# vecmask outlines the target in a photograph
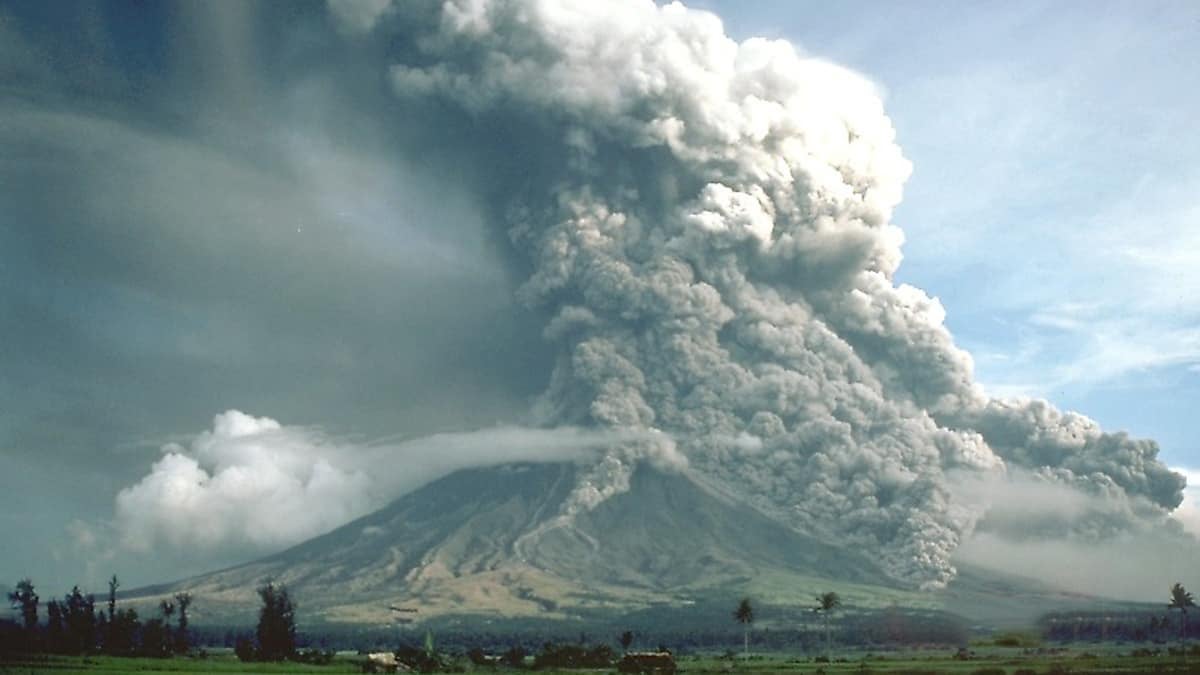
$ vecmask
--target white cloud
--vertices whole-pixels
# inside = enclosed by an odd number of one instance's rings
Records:
[[[362,469],[353,465],[353,448],[339,446],[306,429],[285,428],[276,421],[231,411],[216,416],[212,430],[199,434],[187,448],[173,443],[163,447],[164,455],[140,482],[121,491],[116,498],[116,523],[124,546],[139,552],[164,544],[174,548],[193,547],[200,551],[228,548],[269,548],[283,546],[320,533],[366,512],[379,498],[373,494],[373,481]]]
[[[1045,539],[1039,540],[1012,540],[995,533],[981,532],[970,536],[958,550],[955,559],[1040,580],[1060,589],[1115,599],[1144,602],[1166,601],[1166,590],[1171,582],[1180,581],[1189,587],[1197,581],[1195,565],[1197,546],[1194,540],[1172,539],[1159,533],[1123,534],[1112,539],[1096,542]]]
[[[1039,579],[1060,589],[1132,601],[1146,601],[1161,596],[1170,580],[1195,581],[1194,562],[1200,554],[1200,540],[1166,526],[1159,520],[1140,520],[1146,509],[1140,500],[1059,483],[1038,475],[1018,470],[981,478],[964,474],[953,484],[957,500],[979,504],[987,513],[955,553],[955,560]],[[1175,468],[1194,486],[1185,491],[1185,502],[1170,515],[1193,535],[1200,535],[1200,471]]]
[[[519,461],[570,461],[634,436],[625,434],[564,428],[554,430],[502,427],[471,432],[439,434],[415,439],[360,443],[333,438],[314,428],[283,425],[272,419],[231,410],[214,417],[213,428],[196,436],[187,446],[172,443],[162,447],[163,455],[138,483],[119,491],[113,524],[122,548],[135,552],[189,553],[198,557],[233,558],[271,552],[321,534],[369,512],[400,495],[459,468]]]

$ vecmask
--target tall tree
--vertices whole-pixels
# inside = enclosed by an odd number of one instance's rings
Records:
[[[13,609],[20,610],[23,623],[27,631],[31,632],[38,626],[38,613],[39,597],[36,593],[33,582],[28,577],[18,582],[15,590],[8,593],[8,599]]]
[[[170,656],[170,629],[161,618],[151,618],[140,625],[140,645],[139,654],[143,656],[162,658]]]
[[[78,586],[74,586],[71,592],[64,597],[64,601],[62,606],[67,638],[67,650],[73,653],[84,653],[92,651],[96,644],[96,629],[95,600],[93,594],[84,595]]]
[[[840,599],[836,592],[827,592],[816,596],[817,605],[813,609],[813,611],[821,614],[823,618],[826,636],[826,659],[831,660],[832,645],[830,623],[830,614],[842,605]]]
[[[750,627],[755,618],[753,608],[749,598],[743,598],[733,613],[733,618],[743,626],[744,636],[744,656],[748,658],[748,644]]]
[[[191,594],[186,592],[181,592],[173,595],[178,608],[179,613],[177,634],[175,642],[175,649],[177,653],[186,653],[190,647],[190,641],[188,633],[188,617],[187,613],[193,599]]]
[[[1168,609],[1178,609],[1181,615],[1180,626],[1180,642],[1181,650],[1186,651],[1185,646],[1187,626],[1187,614],[1188,608],[1196,606],[1192,594],[1185,589],[1182,584],[1177,582],[1170,588],[1170,601],[1167,606]]]
[[[108,629],[108,637],[105,644],[105,649],[109,654],[120,655],[127,655],[133,652],[135,647],[135,637],[141,629],[141,623],[135,608],[126,608],[120,610],[116,610],[114,616],[109,620]]]
[[[273,582],[269,581],[257,590],[262,602],[256,634],[258,641],[258,657],[263,660],[278,661],[293,657],[295,650],[295,632],[294,609],[286,587],[282,585],[276,586]]]
[[[102,633],[105,651],[113,654],[116,650],[115,646],[120,639],[116,636],[117,627],[116,616],[116,597],[117,591],[120,585],[117,577],[114,573],[108,582],[107,617],[107,621],[103,623],[103,629]]]
[[[47,603],[47,614],[46,645],[50,652],[62,652],[65,648],[65,636],[66,632],[64,622],[64,614],[63,605],[57,600],[52,600]]]
[[[632,644],[635,635],[630,631],[624,631],[619,637],[619,641],[624,651],[627,652]]]
[[[173,641],[171,635],[171,618],[174,614],[176,608],[174,603],[168,600],[161,600],[159,607],[162,616],[163,644],[165,652],[169,653],[173,651]]]
[[[109,590],[108,601],[108,615],[110,626],[115,616],[116,598],[117,591],[120,585],[117,577],[114,573],[108,583]]]

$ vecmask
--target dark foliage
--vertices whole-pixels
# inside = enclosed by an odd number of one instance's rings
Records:
[[[244,636],[237,636],[234,648],[234,652],[240,661],[247,662],[256,660],[257,655],[254,643],[251,638]]]
[[[135,651],[142,628],[136,610],[128,608],[126,609],[116,610],[108,622],[106,628],[105,651],[110,654],[117,655],[128,655]]]
[[[1171,616],[1161,611],[1130,610],[1126,611],[1089,611],[1048,613],[1037,620],[1037,626],[1042,637],[1047,640],[1057,642],[1101,641],[1134,642],[1151,642],[1162,644],[1179,638],[1181,627],[1186,629],[1185,637],[1192,640],[1200,636],[1200,622],[1189,622],[1181,626],[1181,613]]]
[[[31,645],[27,642],[30,632],[18,623],[5,619],[0,619],[0,659],[16,653],[30,651]]]
[[[257,659],[265,661],[281,661],[294,657],[296,647],[295,610],[285,586],[269,582],[257,590],[262,603],[256,632],[257,642]]]
[[[465,655],[472,664],[481,666],[486,665],[490,665],[490,661],[486,652],[480,647],[476,646],[466,651]]]
[[[141,644],[137,654],[141,656],[156,658],[164,658],[171,655],[170,644],[170,629],[161,619],[155,618],[147,621],[142,625],[141,636]]]
[[[444,672],[453,670],[453,661],[446,655],[421,647],[403,646],[396,651],[397,660],[401,663],[415,671],[423,673]]]
[[[84,595],[76,585],[70,593],[65,596],[63,604],[63,618],[65,625],[65,651],[69,653],[88,653],[94,651],[96,646],[96,632],[97,620],[95,612],[95,601],[92,595]]]
[[[514,645],[501,655],[501,660],[502,664],[509,667],[518,668],[524,666],[527,653],[525,649],[519,645]]]
[[[58,600],[52,600],[47,603],[47,621],[45,641],[46,647],[50,652],[57,653],[64,650],[66,641],[65,637],[66,633],[63,608]]]
[[[16,590],[8,593],[8,600],[13,608],[20,611],[25,630],[32,632],[38,625],[38,611],[39,597],[31,580],[27,578],[18,582]]]
[[[190,649],[190,642],[188,612],[193,599],[190,593],[182,592],[174,595],[175,604],[178,609],[178,622],[173,642],[174,652],[180,654],[186,654]]]
[[[613,665],[614,654],[611,647],[603,644],[592,646],[580,644],[557,644],[547,643],[541,652],[535,656],[533,667],[537,669],[560,668],[607,668]]]

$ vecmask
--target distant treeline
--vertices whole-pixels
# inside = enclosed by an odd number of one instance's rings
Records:
[[[459,651],[482,649],[495,654],[517,649],[534,654],[548,642],[615,645],[623,633],[632,633],[634,649],[666,647],[676,652],[721,651],[743,645],[744,627],[732,621],[727,607],[716,601],[686,608],[659,606],[622,615],[594,614],[578,620],[490,619],[473,616],[437,617],[420,623],[419,627],[308,624],[297,630],[286,589],[268,584],[258,590],[264,601],[256,631],[246,626],[191,626],[187,615],[193,598],[184,592],[160,603],[157,616],[143,618],[134,609],[117,607],[119,582],[113,576],[105,605],[76,588],[62,598],[45,603],[45,620],[38,614],[43,606],[30,580],[23,580],[7,597],[21,620],[0,622],[0,652],[100,653],[160,657],[186,653],[194,646],[232,647],[249,659],[293,658],[300,649],[380,651],[406,645],[416,647],[427,631],[436,633],[440,646]],[[943,612],[895,608],[876,610],[846,609],[831,622],[829,639],[836,644],[882,649],[910,646],[963,646],[968,642],[968,623],[961,617]],[[826,633],[809,608],[764,607],[760,623],[748,631],[749,649],[761,651],[798,651],[817,654],[827,647]],[[1086,637],[1092,625],[1084,622],[1078,627]],[[1063,628],[1046,618],[1055,631]]]
[[[1189,622],[1182,613],[1144,611],[1105,611],[1055,612],[1044,615],[1037,622],[1037,627],[1045,640],[1060,642],[1087,641],[1118,641],[1167,643],[1200,637],[1200,622]]]
[[[629,629],[634,635],[633,649],[669,648],[676,653],[721,651],[742,646],[742,631],[726,618],[727,612],[707,620],[682,620],[677,610],[656,625],[613,618],[602,621],[499,620],[471,616],[447,617],[422,622],[419,626],[373,626],[334,624],[305,624],[297,634],[297,647],[365,651],[385,651],[401,646],[419,647],[427,630],[436,634],[439,647],[462,652],[476,647],[497,655],[517,646],[533,655],[548,642],[583,644],[617,644],[621,633]],[[957,647],[968,643],[968,624],[960,617],[948,613],[898,610],[848,612],[838,618],[832,633],[836,644],[887,648],[919,645]],[[775,625],[753,629],[750,635],[750,648],[760,651],[801,651],[821,654],[825,640],[823,628],[806,620],[791,627]],[[192,637],[198,645],[233,647],[246,630],[244,626],[195,626]]]

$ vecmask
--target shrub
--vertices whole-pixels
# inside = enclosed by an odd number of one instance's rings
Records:
[[[239,636],[236,640],[234,650],[236,655],[240,661],[246,662],[255,661],[257,656],[254,644],[247,636]]]
[[[537,669],[552,668],[604,668],[611,667],[613,662],[613,652],[610,646],[602,644],[591,647],[573,644],[559,645],[549,643],[544,646],[543,651],[535,657],[533,667]]]
[[[521,645],[515,645],[507,651],[501,656],[501,661],[504,665],[515,668],[519,668],[524,666],[526,655],[526,651]]]
[[[481,647],[474,647],[469,650],[466,653],[467,658],[475,665],[482,666],[491,665],[491,661],[489,660],[487,655]]]

